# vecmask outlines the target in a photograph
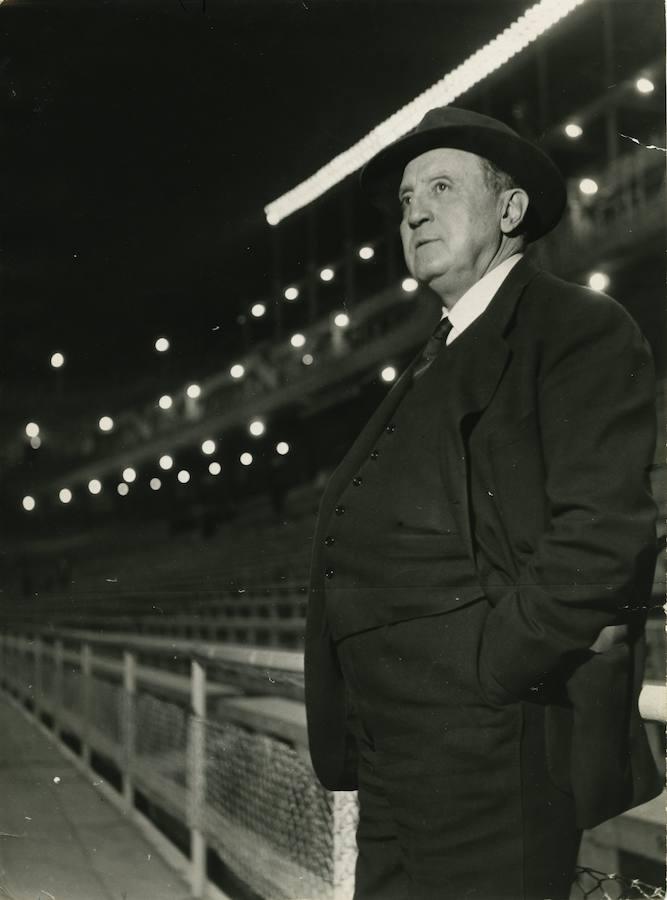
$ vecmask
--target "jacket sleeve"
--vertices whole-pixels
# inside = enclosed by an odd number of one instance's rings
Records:
[[[517,579],[488,614],[478,663],[481,686],[489,700],[502,704],[522,697],[552,672],[592,645],[604,627],[623,621],[623,611],[644,603],[655,563],[655,505],[651,497],[648,474],[655,447],[655,385],[650,351],[637,326],[618,303],[604,296],[592,298],[588,291],[561,338],[545,337],[536,402],[545,470],[548,524],[536,548],[522,568]]]

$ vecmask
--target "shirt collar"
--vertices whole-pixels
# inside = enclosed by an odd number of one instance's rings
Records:
[[[477,317],[483,313],[512,269],[522,259],[523,253],[515,253],[488,272],[464,293],[450,311],[444,310],[442,318],[448,317],[452,325],[452,338],[469,326]]]

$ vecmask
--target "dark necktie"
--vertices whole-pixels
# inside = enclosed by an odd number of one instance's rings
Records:
[[[413,377],[416,378],[421,376],[425,372],[435,359],[441,349],[445,346],[447,337],[453,327],[451,322],[447,316],[441,319],[425,346],[421,356],[417,363],[413,372]]]

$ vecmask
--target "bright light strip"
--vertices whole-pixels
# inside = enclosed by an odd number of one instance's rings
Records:
[[[266,220],[271,225],[276,225],[283,219],[312,202],[336,184],[360,168],[382,149],[417,125],[427,111],[431,108],[450,104],[522,51],[559,21],[583,4],[586,0],[540,0],[501,33],[400,110],[381,123],[350,148],[337,156],[307,179],[265,207]]]

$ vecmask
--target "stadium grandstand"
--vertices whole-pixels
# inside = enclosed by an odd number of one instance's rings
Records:
[[[303,701],[303,643],[311,544],[319,501],[326,479],[432,328],[436,297],[407,275],[394,220],[371,207],[358,186],[358,169],[380,148],[413,127],[428,107],[449,102],[497,117],[547,149],[567,179],[568,213],[551,235],[529,251],[545,269],[614,297],[629,310],[652,345],[658,376],[659,443],[651,475],[662,528],[667,517],[665,446],[665,15],[662,0],[508,0],[504,2],[292,2],[225,4],[204,0],[88,4],[8,0],[0,4],[9,153],[14,173],[5,215],[1,517],[0,700],[18,759],[5,760],[4,790],[14,797],[0,826],[0,895],[77,900],[185,897],[227,897],[242,900],[309,900],[350,897],[355,854],[356,795],[320,788],[309,763]],[[94,788],[166,868],[147,872],[128,861],[120,894],[121,860],[98,868],[91,850],[66,881],[39,861],[60,827],[38,835],[24,810],[20,764],[36,772],[36,740],[58,751],[38,772],[65,771]],[[571,900],[665,898],[665,794],[585,834]],[[665,568],[662,556],[655,572],[642,712],[663,771],[665,754]],[[98,837],[100,859],[118,852],[120,839]],[[90,814],[69,801],[68,828]]]

